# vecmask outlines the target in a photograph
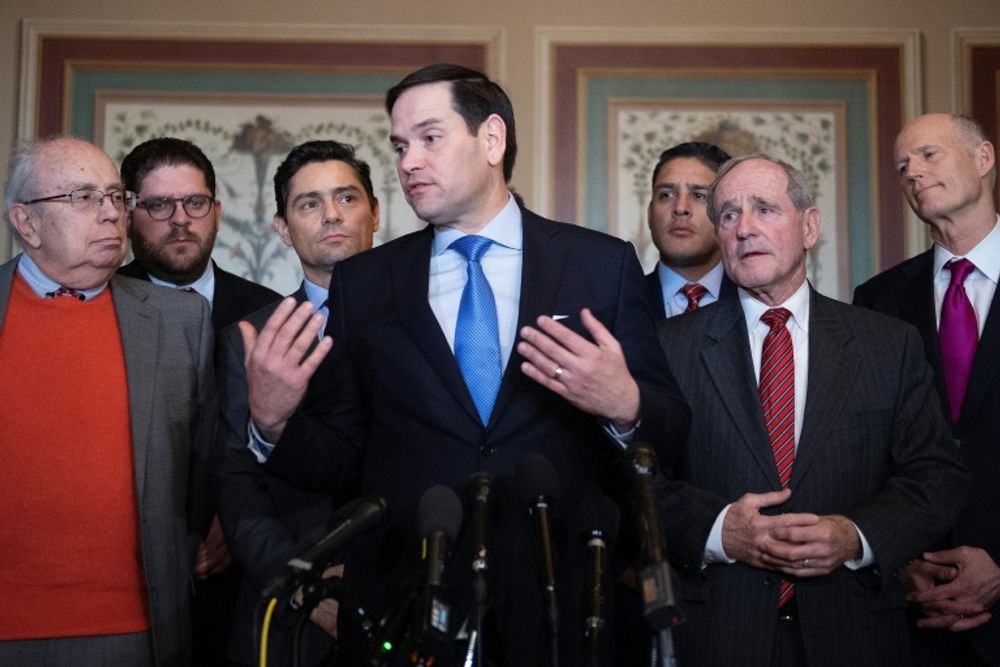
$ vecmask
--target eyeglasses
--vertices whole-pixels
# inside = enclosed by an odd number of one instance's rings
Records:
[[[136,194],[128,191],[114,190],[107,192],[91,188],[84,188],[61,194],[20,202],[25,205],[48,202],[67,201],[74,207],[81,209],[98,209],[103,205],[105,198],[109,198],[116,209],[123,211],[132,211],[136,205]]]
[[[175,213],[177,204],[180,203],[189,217],[198,219],[207,216],[214,206],[215,201],[213,197],[207,195],[194,194],[179,198],[159,197],[147,198],[140,202],[137,202],[136,206],[143,209],[155,220],[162,221],[169,220]]]

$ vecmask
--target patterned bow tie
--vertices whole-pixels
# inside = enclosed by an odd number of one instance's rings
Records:
[[[77,290],[63,286],[61,286],[54,291],[50,291],[45,294],[46,298],[53,298],[63,296],[67,296],[76,298],[84,302],[86,298],[83,293]]]

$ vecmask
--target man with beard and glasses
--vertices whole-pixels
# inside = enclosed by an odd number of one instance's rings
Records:
[[[118,270],[122,275],[145,280],[164,286],[196,292],[208,300],[212,313],[212,324],[216,337],[222,329],[250,313],[280,298],[278,293],[221,269],[210,259],[222,213],[222,205],[216,198],[216,181],[213,166],[201,149],[189,141],[162,136],[145,142],[133,149],[122,161],[121,173],[126,189],[136,193],[138,200],[129,220],[129,235],[135,260]],[[196,595],[194,610],[194,657],[199,664],[222,664],[239,580],[216,518],[199,551],[195,565]]]

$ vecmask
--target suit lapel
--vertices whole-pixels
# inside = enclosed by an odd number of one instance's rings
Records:
[[[0,265],[0,330],[2,330],[11,289],[12,283],[14,279],[18,262],[20,255],[18,255],[4,264]]]
[[[552,238],[560,231],[557,226],[542,223],[540,217],[522,208],[523,249],[517,332],[526,325],[535,326],[537,318],[543,314],[552,315],[555,311],[555,300],[565,266],[566,249],[564,244],[553,243]],[[491,426],[496,423],[511,400],[524,377],[520,369],[524,359],[516,350],[519,334],[515,333],[514,348],[505,369],[499,393],[490,422]]]
[[[211,313],[213,330],[217,335],[227,323],[237,321],[244,313],[237,312],[239,308],[238,301],[232,291],[232,287],[223,271],[219,270],[213,259],[212,264],[215,281],[211,309]]]
[[[933,250],[928,250],[919,256],[915,262],[905,267],[906,277],[899,287],[898,298],[901,319],[914,325],[920,334],[924,347],[926,359],[933,369],[935,386],[947,418],[951,423],[950,410],[942,367],[934,294],[933,277]]]
[[[393,265],[392,274],[394,295],[401,324],[456,401],[478,425],[479,417],[456,361],[438,321],[428,303],[429,269],[434,229],[429,225],[422,232],[414,236],[408,248],[400,252]]]
[[[140,287],[113,276],[110,283],[114,305],[121,337],[126,369],[137,496],[141,500],[143,496],[151,413],[148,409],[140,409],[141,406],[153,405],[158,351],[160,346],[157,337],[159,332],[157,323],[158,311],[144,303],[146,295]]]
[[[1000,369],[1000,288],[994,294],[973,363],[967,389],[956,430],[961,432],[963,426],[977,410],[987,391]]]
[[[849,346],[854,336],[830,307],[829,300],[810,289],[809,356],[806,402],[802,428],[791,479],[790,486],[795,489],[828,439],[832,428],[842,409],[855,380],[860,362],[860,356]]]
[[[743,311],[738,299],[719,300],[715,308],[715,314],[705,335],[712,342],[706,344],[701,353],[701,359],[723,405],[736,425],[750,425],[745,429],[737,427],[740,436],[774,490],[780,490],[780,486],[760,403]]]

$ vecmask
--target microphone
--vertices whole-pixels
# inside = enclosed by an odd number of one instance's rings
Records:
[[[617,536],[619,524],[619,511],[617,505],[605,495],[595,493],[584,498],[578,511],[577,524],[587,547],[585,602],[585,624],[584,631],[585,665],[589,667],[598,667],[601,663],[602,630],[606,624],[605,613],[606,594],[605,583],[605,570],[606,556]]]
[[[413,628],[414,649],[411,655],[411,662],[426,661],[436,659],[446,663],[451,647],[451,607],[444,597],[444,574],[449,550],[459,531],[463,517],[461,501],[452,489],[438,484],[426,490],[418,502],[416,519],[418,532],[422,537],[423,555],[425,566],[423,584]]]
[[[551,507],[556,501],[560,492],[558,476],[550,461],[542,455],[527,455],[518,463],[515,473],[515,480],[519,499],[522,506],[527,506],[529,512],[535,519],[536,536],[540,555],[540,568],[544,600],[550,628],[551,642],[552,667],[558,667],[558,635],[559,623],[558,602],[550,521]]]
[[[631,476],[636,496],[638,497],[643,566],[638,573],[644,608],[644,616],[653,628],[659,630],[667,629],[683,621],[683,613],[675,598],[669,566],[666,557],[667,551],[658,510],[654,501],[653,484],[657,469],[656,453],[648,444],[637,442],[629,447],[629,456],[631,464]]]
[[[287,588],[295,586],[307,579],[318,577],[334,558],[350,541],[382,525],[388,520],[389,512],[385,499],[381,497],[354,500],[346,506],[343,511],[351,513],[327,535],[300,556],[288,561],[286,571],[272,579],[262,593],[265,599],[279,597]]]
[[[488,523],[490,506],[493,501],[493,476],[486,472],[482,471],[473,474],[468,486],[468,491],[472,513],[471,518],[471,534],[472,538],[471,559],[472,570],[476,573],[483,573],[489,569],[489,552],[487,543]]]

